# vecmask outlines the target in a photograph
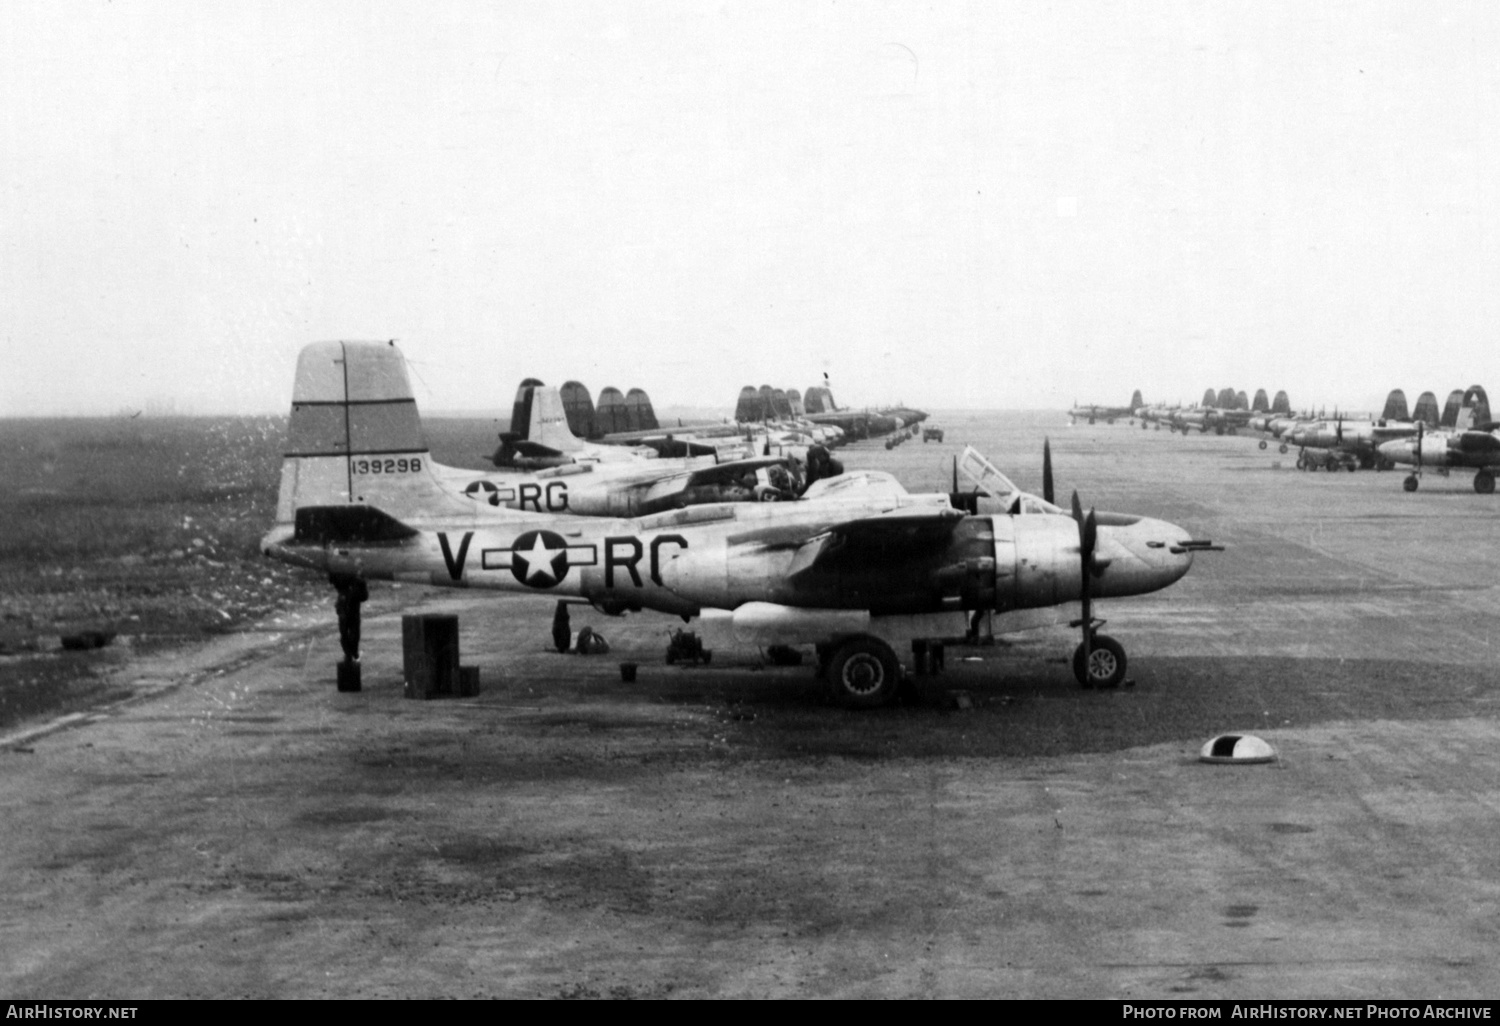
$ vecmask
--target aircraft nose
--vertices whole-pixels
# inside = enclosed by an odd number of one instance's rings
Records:
[[[1143,594],[1167,587],[1179,580],[1191,569],[1194,552],[1206,543],[1194,541],[1189,531],[1168,522],[1147,518],[1142,518],[1129,525],[1101,527],[1101,540],[1107,540],[1107,545],[1101,545],[1100,557],[1109,556],[1110,562],[1100,577],[1100,596],[1117,596]]]
[[[1378,445],[1378,451],[1382,457],[1396,463],[1413,463],[1413,455],[1414,443],[1408,440],[1393,440]]]

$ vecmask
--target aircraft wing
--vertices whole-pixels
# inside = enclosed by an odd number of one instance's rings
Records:
[[[882,558],[893,550],[903,556],[946,545],[955,527],[966,515],[962,511],[938,507],[902,509],[848,521],[834,526],[806,541],[799,547],[787,572],[788,579],[793,580],[800,574],[825,569],[828,565],[851,560],[868,565],[869,560]]]
[[[686,487],[698,487],[731,484],[739,481],[747,472],[752,473],[766,467],[781,465],[785,466],[787,461],[786,457],[757,457],[712,465],[688,472]]]
[[[727,540],[731,545],[758,544],[773,548],[797,547],[827,536],[862,542],[877,542],[884,544],[902,540],[917,544],[936,538],[945,538],[951,533],[953,526],[966,515],[963,511],[943,506],[911,506],[865,516],[831,525],[825,520],[817,519],[798,523],[756,528],[729,536]]]

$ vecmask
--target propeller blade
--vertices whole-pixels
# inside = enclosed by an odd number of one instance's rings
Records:
[[[958,458],[955,454],[953,457],[952,476],[952,492],[956,494],[959,490],[958,479]]]
[[[1050,504],[1055,504],[1054,495],[1054,483],[1050,450],[1050,440],[1044,438],[1043,477],[1043,499]]]
[[[1081,533],[1081,546],[1089,571],[1093,570],[1094,554],[1097,543],[1097,524],[1095,511],[1092,508],[1083,523]]]
[[[1081,526],[1083,522],[1083,515],[1078,494],[1075,490],[1072,494],[1072,516]]]

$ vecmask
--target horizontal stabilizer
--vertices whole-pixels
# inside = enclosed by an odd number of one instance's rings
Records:
[[[397,544],[417,535],[417,531],[378,509],[364,505],[343,505],[339,506],[305,506],[296,510],[294,539],[296,543],[309,545],[348,544]]]

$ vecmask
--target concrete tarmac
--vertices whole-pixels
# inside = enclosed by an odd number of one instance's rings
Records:
[[[1180,437],[1124,425],[1062,428],[1057,417],[944,416],[950,444],[844,449],[846,464],[896,470],[912,488],[946,486],[947,459],[973,440],[1024,486],[1037,487],[1042,431],[1052,434],[1059,487],[1098,507],[1165,517],[1225,544],[1172,590],[1100,609],[1129,652],[1134,688],[1082,693],[1065,665],[1076,639],[1061,627],[1020,636],[1011,645],[950,655],[920,703],[863,715],[826,705],[806,669],[761,667],[754,652],[717,652],[710,667],[666,667],[660,660],[671,618],[573,613],[614,645],[606,657],[549,652],[550,601],[378,586],[366,625],[363,693],[337,694],[332,677],[338,649],[330,608],[302,626],[279,625],[128,668],[143,694],[52,730],[10,737],[0,752],[0,991],[12,998],[287,997],[797,997],[1480,998],[1500,995],[1500,732],[1496,721],[1497,497],[1474,495],[1466,474],[1401,492],[1401,473],[1307,474],[1246,438]],[[458,611],[464,663],[481,668],[479,697],[425,702],[402,698],[400,612]],[[1208,766],[1195,757],[1209,737],[1229,729],[1258,733],[1281,753],[1269,766]],[[638,681],[623,685],[617,665],[639,661]],[[945,700],[958,689],[973,699],[967,712]]]

